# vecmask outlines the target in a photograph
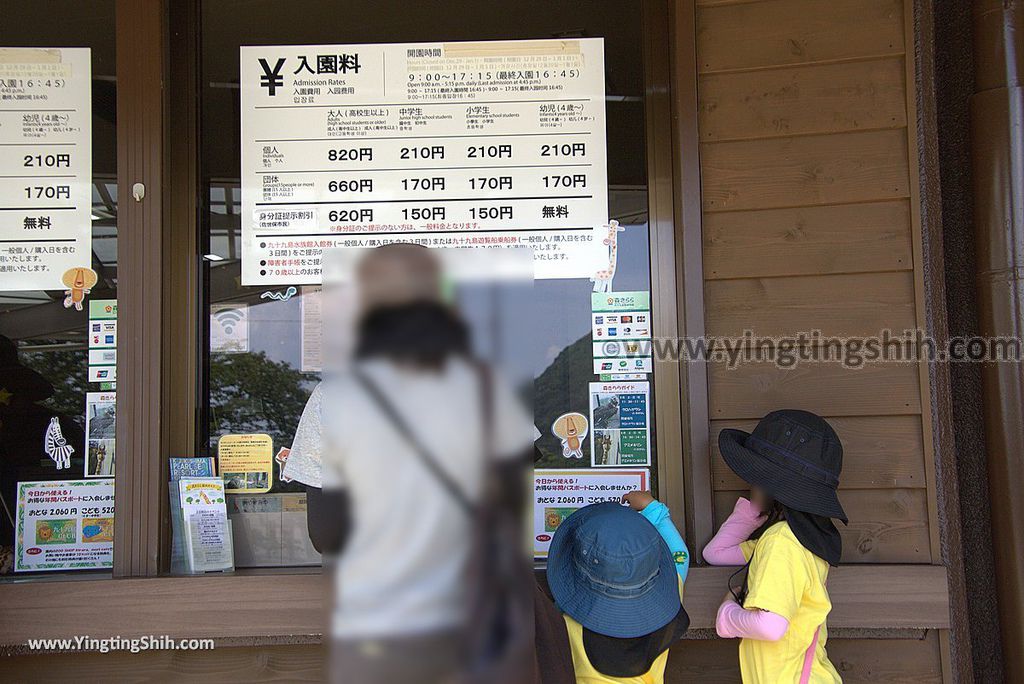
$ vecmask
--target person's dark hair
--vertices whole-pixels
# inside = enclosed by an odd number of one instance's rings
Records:
[[[776,500],[772,500],[771,504],[767,512],[767,517],[764,523],[751,535],[751,539],[756,539],[763,535],[770,527],[776,523],[786,519],[787,515],[787,507]]]
[[[749,592],[748,578],[750,559],[746,564],[730,576],[728,583],[729,589],[737,603],[743,605],[746,597]],[[787,518],[787,507],[773,499],[767,513],[767,518],[761,526],[751,534],[750,539],[759,539],[771,526]],[[743,572],[742,582],[738,588],[734,587],[734,579]]]
[[[365,313],[359,322],[355,355],[356,359],[387,359],[395,362],[412,365],[425,370],[439,370],[450,357],[470,356],[470,337],[468,328],[462,320],[446,306],[432,301],[421,301],[405,304],[375,308]]]

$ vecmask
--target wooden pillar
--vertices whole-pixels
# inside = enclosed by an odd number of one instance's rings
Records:
[[[1020,82],[1024,61],[1024,7],[1000,0],[976,0],[973,6],[975,89],[971,102],[972,134],[972,166],[980,333],[985,337],[1003,336],[1024,337],[1024,94]],[[1020,363],[987,363],[983,368],[984,411],[993,538],[1000,619],[1007,681],[1024,681],[1024,495],[1020,492],[1024,478],[1024,374]]]
[[[162,352],[165,344],[161,325],[162,229],[164,166],[165,9],[162,2],[147,0],[118,0],[116,7],[117,54],[118,272],[118,296],[117,459],[115,494],[114,576],[123,577],[154,575],[158,570],[162,502],[168,497],[162,478],[160,453],[161,431]]]

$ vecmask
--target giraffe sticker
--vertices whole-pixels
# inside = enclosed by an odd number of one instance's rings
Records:
[[[608,236],[603,240],[603,244],[607,246],[608,250],[608,265],[607,269],[597,271],[591,279],[594,284],[593,292],[607,293],[612,291],[612,281],[616,272],[617,256],[617,233],[624,230],[616,220],[612,220],[606,225]]]

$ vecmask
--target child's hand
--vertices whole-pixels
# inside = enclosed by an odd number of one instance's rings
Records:
[[[749,521],[755,521],[759,524],[763,523],[767,518],[767,513],[760,508],[757,503],[751,501],[741,496],[734,506],[734,513]]]
[[[655,500],[650,491],[641,491],[637,490],[628,493],[623,496],[621,502],[629,505],[634,510],[638,512],[643,510],[648,505]]]

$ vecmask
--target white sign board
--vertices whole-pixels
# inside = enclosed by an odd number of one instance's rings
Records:
[[[91,268],[92,137],[91,132],[91,64],[89,48],[0,48],[0,146],[5,151],[0,156],[0,291],[35,290],[65,290],[72,286],[63,280],[65,273],[74,268]]]
[[[371,247],[392,242],[415,242],[435,247],[533,247],[538,278],[586,278],[609,266],[604,242],[608,212],[603,38],[445,43],[278,46],[241,47],[242,285],[319,284],[321,251],[329,247]]]
[[[15,546],[15,572],[106,568],[112,567],[114,511],[114,479],[94,479],[85,481],[18,482]]]
[[[575,469],[571,470],[535,470],[534,475],[533,528],[534,542],[534,553],[536,557],[546,557],[555,531],[562,522],[578,509],[591,504],[609,501],[621,501],[622,496],[632,491],[650,490],[650,475],[648,469],[596,470]]]

